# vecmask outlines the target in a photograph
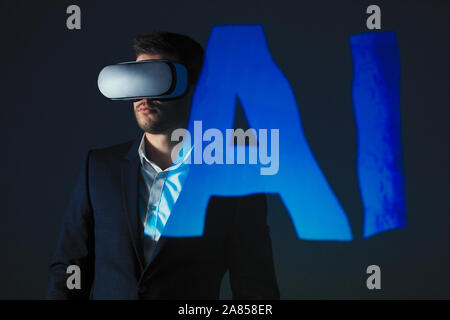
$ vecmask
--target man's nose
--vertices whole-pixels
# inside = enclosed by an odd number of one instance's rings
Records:
[[[141,98],[138,102],[141,106],[141,104],[150,105],[150,100],[148,98],[144,98],[142,100]]]

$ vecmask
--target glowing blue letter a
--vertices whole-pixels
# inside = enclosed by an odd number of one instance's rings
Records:
[[[314,158],[304,135],[296,102],[290,85],[271,57],[261,26],[223,26],[213,28],[206,50],[205,64],[194,97],[188,130],[194,135],[194,121],[202,121],[203,131],[212,128],[219,129],[226,137],[226,128],[233,128],[233,123],[236,97],[240,99],[251,129],[279,129],[279,172],[275,175],[261,175],[259,169],[252,165],[192,165],[185,186],[175,207],[177,219],[171,219],[166,227],[165,234],[173,236],[199,236],[203,233],[204,215],[210,195],[233,196],[265,192],[279,194],[290,214],[298,237],[310,240],[334,240],[347,241],[352,240],[352,234],[346,215]]]

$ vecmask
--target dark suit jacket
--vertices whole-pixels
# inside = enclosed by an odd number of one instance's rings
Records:
[[[138,178],[140,167],[138,152],[139,138],[132,141],[111,147],[89,151],[79,177],[64,220],[56,251],[50,266],[50,278],[47,295],[49,299],[89,298],[94,299],[218,299],[221,281],[227,269],[230,271],[231,286],[234,299],[280,299],[274,268],[269,230],[266,222],[267,212],[265,194],[240,197],[212,197],[208,206],[203,237],[169,238],[162,236],[158,242],[151,261],[147,266],[143,265],[141,236],[142,228],[138,214]],[[68,265],[78,265],[81,269],[81,289],[67,289],[66,282],[69,275],[66,271]]]

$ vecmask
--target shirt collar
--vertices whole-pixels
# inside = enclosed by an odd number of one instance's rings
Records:
[[[159,166],[149,159],[147,158],[145,150],[145,133],[144,133],[141,139],[141,141],[139,145],[138,152],[140,160],[142,166],[144,166],[144,163],[147,163],[151,165],[157,173],[165,171],[169,171],[177,169],[183,165],[183,166],[187,164],[187,161],[189,157],[193,147],[191,147],[184,157],[182,161],[180,161],[177,163],[164,170],[162,170]],[[180,151],[181,152],[182,148]]]

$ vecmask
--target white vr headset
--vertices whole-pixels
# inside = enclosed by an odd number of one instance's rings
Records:
[[[141,61],[126,62],[104,67],[99,74],[98,79],[98,87],[101,93],[106,97],[113,100],[136,100],[144,98],[155,99],[168,99],[180,97],[186,92],[188,85],[188,72],[184,65],[166,60],[143,60]]]

